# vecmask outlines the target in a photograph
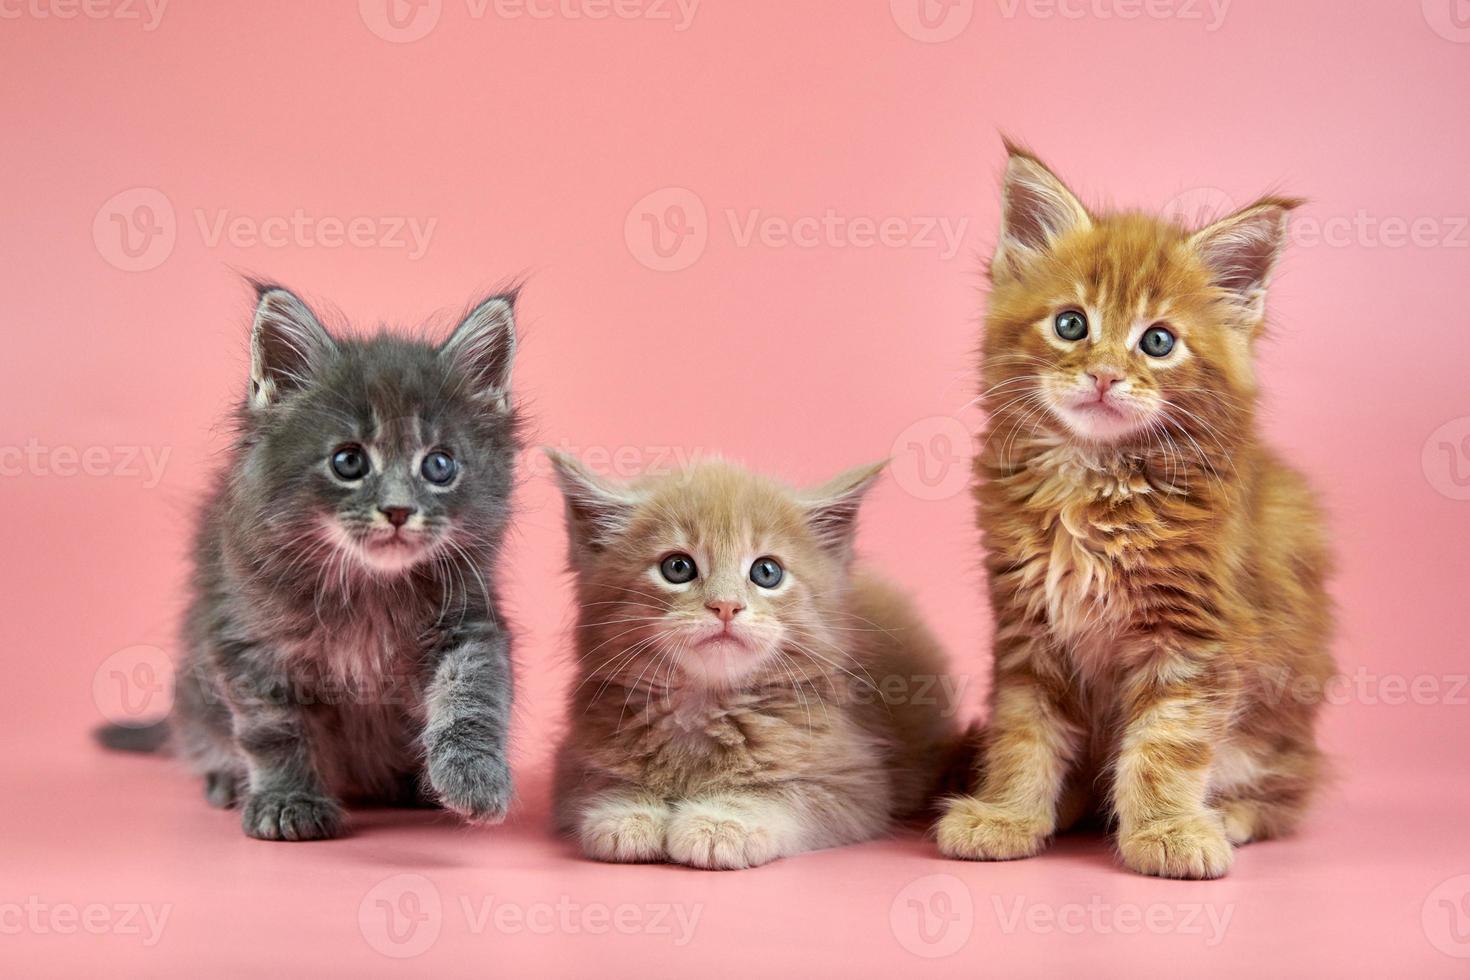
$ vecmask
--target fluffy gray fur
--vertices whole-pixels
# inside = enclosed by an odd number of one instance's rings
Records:
[[[251,341],[251,379],[228,462],[204,508],[195,546],[192,599],[183,628],[184,651],[166,742],[204,778],[206,799],[216,807],[242,806],[244,833],[272,841],[336,837],[344,828],[343,800],[442,805],[473,822],[498,822],[512,798],[506,740],[513,692],[509,634],[499,610],[494,571],[508,516],[518,438],[509,382],[515,350],[514,294],[492,296],[472,309],[442,346],[385,334],[361,340],[331,335],[304,302],[283,287],[260,285]],[[162,724],[151,730],[104,728],[101,741],[119,749],[150,750],[163,743]],[[333,464],[334,453],[359,446],[369,463],[363,477],[345,480]],[[444,486],[431,480],[422,460],[436,449],[452,456],[456,474]]]

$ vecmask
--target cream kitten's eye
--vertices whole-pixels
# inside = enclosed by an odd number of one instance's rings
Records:
[[[660,563],[660,572],[665,579],[672,584],[684,584],[693,580],[697,575],[697,567],[692,557],[683,553],[677,553],[665,557]]]
[[[1140,343],[1141,349],[1151,357],[1163,357],[1169,354],[1175,346],[1175,335],[1164,326],[1156,324],[1148,329],[1142,336]]]
[[[1076,310],[1067,310],[1058,314],[1054,322],[1054,328],[1057,335],[1066,341],[1078,341],[1087,336],[1088,330],[1087,320],[1084,314]]]
[[[757,560],[751,567],[750,576],[751,581],[762,588],[769,589],[775,588],[784,578],[784,570],[782,566],[776,559],[769,557],[764,557]]]

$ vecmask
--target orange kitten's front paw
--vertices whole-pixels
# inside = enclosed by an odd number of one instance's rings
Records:
[[[661,804],[624,801],[592,803],[586,810],[578,829],[578,837],[583,853],[593,860],[623,863],[659,862],[665,860],[665,838],[669,820],[669,809]]]
[[[680,864],[712,870],[731,870],[749,868],[769,863],[782,855],[778,831],[761,823],[758,817],[744,810],[733,809],[710,803],[687,803],[680,806],[669,825],[666,844],[669,859]]]
[[[1008,860],[1032,857],[1043,849],[1052,831],[1051,823],[1043,818],[1024,814],[1008,808],[966,797],[952,801],[936,827],[939,850],[947,857],[966,860]]]
[[[1234,853],[1218,815],[1202,814],[1161,819],[1145,825],[1120,837],[1119,845],[1124,865],[1139,873],[1170,878],[1205,879],[1222,877],[1227,873],[1233,862]]]

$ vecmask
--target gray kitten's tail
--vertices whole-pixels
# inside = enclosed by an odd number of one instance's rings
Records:
[[[170,729],[167,720],[160,720],[143,726],[135,726],[115,724],[105,724],[95,729],[93,734],[97,741],[103,746],[113,750],[140,753],[152,753],[161,752],[167,743]]]

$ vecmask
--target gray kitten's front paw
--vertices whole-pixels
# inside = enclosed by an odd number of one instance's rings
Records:
[[[344,812],[337,802],[328,797],[309,793],[268,790],[249,794],[245,801],[242,821],[244,832],[251,837],[264,840],[304,841],[333,838],[341,835],[345,822]]]
[[[503,757],[496,753],[468,750],[459,745],[430,754],[428,768],[430,784],[441,805],[473,824],[496,824],[504,820],[510,803],[512,786],[510,771]]]

